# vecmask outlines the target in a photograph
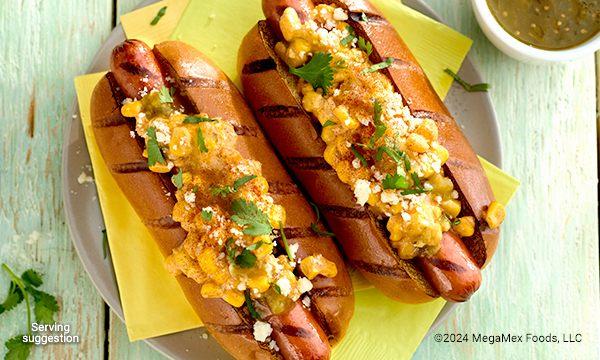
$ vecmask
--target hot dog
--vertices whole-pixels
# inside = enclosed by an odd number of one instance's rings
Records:
[[[481,283],[480,269],[489,262],[496,248],[505,209],[496,202],[478,157],[434,90],[414,57],[382,13],[367,1],[262,0],[266,21],[261,22],[245,36],[238,54],[238,69],[244,88],[244,93],[271,142],[320,209],[347,256],[372,284],[388,297],[406,303],[423,303],[441,296],[450,301],[466,301]]]
[[[140,40],[127,40],[113,50],[110,61],[111,70],[97,85],[92,95],[91,114],[95,137],[102,156],[120,188],[152,235],[165,258],[165,268],[175,275],[190,303],[212,335],[237,359],[329,359],[332,348],[344,337],[354,309],[354,296],[349,275],[342,258],[330,237],[321,235],[326,230],[319,224],[316,232],[311,225],[317,223],[316,216],[277,158],[240,93],[222,71],[198,50],[182,42],[164,42],[151,49]]]

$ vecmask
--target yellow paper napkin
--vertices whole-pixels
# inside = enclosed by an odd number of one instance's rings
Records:
[[[124,226],[120,220],[135,214],[121,195],[122,204],[117,206],[114,194],[120,191],[108,173],[91,137],[89,121],[89,100],[93,87],[100,77],[89,75],[75,79],[80,105],[87,102],[87,108],[80,107],[88,144],[96,178],[100,199],[105,216],[105,222],[108,232],[110,245],[130,340],[144,339],[201,325],[181,292],[173,289],[152,294],[158,283],[178,289],[175,281],[163,269],[161,256],[152,240],[143,227],[134,233],[130,225]],[[443,300],[416,306],[398,304],[384,297],[375,289],[357,292],[357,307],[347,337],[335,351],[335,357],[341,359],[371,358],[376,359],[406,359],[410,357],[444,304]],[[262,17],[259,0],[241,1],[233,6],[229,3],[213,0],[192,0],[183,16],[170,37],[190,43],[209,55],[231,77],[237,79],[235,67],[238,47],[242,37]],[[429,42],[439,40],[437,47],[443,50],[443,56],[437,51],[431,56],[427,55],[427,47],[421,47],[402,34],[409,46],[425,51],[426,55],[415,54],[427,73],[441,73],[440,77],[432,77],[433,85],[440,94],[445,95],[452,81],[443,71],[446,67],[457,72],[471,43],[469,39],[399,4],[394,0],[375,0],[376,4],[396,27],[400,28],[398,21],[405,21],[407,29],[420,33],[434,32],[425,36]],[[122,17],[123,24],[129,36],[143,39],[151,44],[166,40],[167,34],[172,28],[172,21],[165,21],[166,15],[155,28],[148,30],[148,24],[165,2],[161,2],[152,9],[142,9]],[[493,188],[500,202],[506,204],[518,186],[518,182],[490,164],[484,164],[484,168],[500,178],[501,189]],[[356,289],[367,289],[372,286],[358,273],[352,278]],[[123,243],[128,243],[130,238],[140,239],[132,244],[145,249],[122,249]],[[157,306],[153,296],[169,295],[168,299],[159,300],[170,306]],[[149,307],[145,308],[139,304],[141,298],[148,299]],[[138,252],[148,255],[133,258],[127,254]],[[181,314],[172,314],[164,307],[181,310]],[[121,214],[128,207],[131,214]],[[167,4],[167,15],[172,9]],[[152,277],[138,275],[149,273]],[[446,57],[447,48],[452,49]],[[447,47],[448,42],[454,46]]]

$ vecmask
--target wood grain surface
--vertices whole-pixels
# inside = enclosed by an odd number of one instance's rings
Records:
[[[497,112],[504,152],[504,170],[522,182],[522,187],[509,205],[498,249],[492,263],[484,272],[484,282],[478,294],[457,309],[436,334],[469,334],[469,343],[436,342],[434,336],[424,340],[412,359],[599,359],[599,352],[598,145],[597,106],[599,57],[591,55],[579,60],[547,66],[532,66],[515,61],[501,53],[485,38],[474,17],[470,0],[424,0],[453,28],[474,40],[471,53],[485,80],[491,84],[490,92]],[[96,0],[92,2],[68,0],[0,1],[0,136],[2,140],[0,155],[0,260],[19,273],[31,267],[45,274],[43,290],[57,296],[61,310],[55,318],[59,323],[72,325],[72,333],[81,336],[80,344],[35,346],[30,359],[165,359],[162,355],[142,341],[129,343],[124,325],[105,305],[81,264],[72,244],[62,204],[60,161],[66,125],[75,94],[73,77],[84,73],[91,60],[122,14],[137,6],[138,0]],[[0,315],[0,356],[4,356],[6,339],[27,331],[25,305],[20,305],[16,310]],[[523,336],[524,343],[473,343],[471,334]],[[562,343],[556,344],[525,342],[527,335],[556,335]],[[0,272],[0,302],[4,298],[9,282],[7,274]],[[574,338],[581,333],[581,342],[564,343],[563,336]]]

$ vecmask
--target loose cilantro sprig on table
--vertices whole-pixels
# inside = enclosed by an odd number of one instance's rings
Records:
[[[251,175],[240,178],[234,181],[234,187],[226,186],[214,188],[211,187],[209,188],[214,196],[219,196],[225,197],[230,194],[236,191],[242,186],[251,180],[257,177],[256,175]]]
[[[337,236],[333,233],[324,231],[317,228],[317,226],[320,220],[320,213],[318,207],[315,203],[310,202],[310,204],[315,210],[317,218],[316,222],[313,224],[311,221],[311,226],[312,230],[316,232],[317,234],[325,236]]]
[[[327,88],[332,85],[333,77],[333,70],[329,65],[333,58],[332,54],[321,52],[314,54],[310,61],[305,65],[299,68],[294,68],[289,66],[290,73],[296,75],[309,82],[315,89],[320,88],[323,90],[323,94],[327,96]]]
[[[152,26],[156,25],[159,21],[165,14],[166,12],[167,6],[165,6],[160,9],[155,17],[150,24]]]
[[[230,211],[235,214],[231,218],[232,220],[240,225],[250,225],[244,229],[242,234],[256,236],[263,235],[267,235],[271,233],[273,229],[266,214],[252,201],[247,201],[241,197],[232,201]]]
[[[154,166],[157,162],[161,164],[165,164],[166,162],[157,140],[156,133],[156,129],[152,126],[145,130],[149,138],[147,144],[148,162],[149,166]]]
[[[54,324],[53,314],[60,310],[55,297],[40,290],[35,289],[43,284],[42,278],[40,274],[33,270],[27,270],[19,278],[10,270],[6,264],[2,264],[2,268],[7,272],[12,279],[6,300],[0,306],[0,314],[13,309],[25,299],[27,307],[28,334],[32,336],[31,329],[31,307],[29,299],[29,295],[33,296],[34,304],[34,314],[38,323]],[[33,343],[23,343],[23,335],[18,335],[6,341],[5,345],[9,350],[4,359],[15,359],[24,360],[29,356],[31,347]]]
[[[170,89],[164,86],[159,89],[159,102],[162,103],[173,103],[173,94],[174,96],[176,90],[175,87],[171,87]]]
[[[487,92],[487,91],[490,87],[490,85],[486,83],[482,83],[474,85],[471,85],[462,80],[457,74],[453,72],[449,69],[445,69],[444,71],[453,77],[458,83],[464,87],[466,91],[471,92]]]

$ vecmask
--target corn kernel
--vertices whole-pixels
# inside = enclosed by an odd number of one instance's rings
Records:
[[[150,171],[158,173],[169,173],[174,166],[175,165],[171,162],[167,162],[163,163],[156,162],[155,165],[150,166],[149,169]]]
[[[201,253],[198,257],[197,259],[198,263],[203,271],[211,275],[216,273],[218,269],[215,260],[214,252],[211,249],[207,249]]]
[[[235,307],[241,307],[245,302],[245,297],[244,293],[238,290],[229,290],[224,293],[222,297],[223,299],[224,300],[230,304]]]
[[[459,214],[461,210],[461,201],[457,200],[450,199],[442,202],[440,204],[441,209],[451,218],[456,218]]]
[[[290,42],[293,38],[296,31],[301,28],[301,23],[299,18],[294,8],[288,6],[284,11],[280,19],[280,27],[283,35],[286,41]]]
[[[183,172],[182,176],[182,180],[183,184],[188,184],[192,182],[192,174],[189,172]]]
[[[467,216],[459,218],[460,222],[458,225],[452,225],[453,230],[461,237],[468,237],[473,235],[474,234],[475,224],[475,218],[472,216]]]
[[[260,274],[256,274],[256,275],[249,278],[246,283],[249,288],[254,289],[258,289],[258,291],[262,293],[263,292],[267,291],[270,286],[269,281],[269,279],[266,273],[261,272]]]
[[[191,141],[192,136],[189,130],[185,127],[177,127],[173,129],[170,144],[169,149],[172,154],[176,156],[184,156],[190,153],[192,148]]]
[[[310,280],[314,279],[318,275],[322,275],[331,278],[336,276],[338,272],[336,265],[332,262],[323,257],[321,254],[309,256],[303,259],[300,264],[300,269],[305,276]]]
[[[221,287],[219,285],[212,283],[206,283],[202,286],[201,291],[201,295],[206,298],[219,298],[223,295],[223,291]]]
[[[430,142],[435,141],[437,141],[438,135],[438,130],[436,125],[434,121],[430,119],[424,119],[420,125],[416,128],[415,132],[420,135],[421,135],[425,138]]]
[[[440,159],[442,165],[448,160],[449,156],[449,154],[447,150],[443,146],[438,144],[437,148],[435,149],[435,153],[438,158],[439,159]]]
[[[270,223],[273,228],[278,229],[280,228],[279,223],[285,224],[286,216],[285,210],[282,206],[278,205],[273,205],[270,210],[268,214],[268,216]]]
[[[327,163],[333,166],[335,163],[334,161],[336,160],[337,150],[335,144],[331,144],[326,147],[326,148],[324,152],[324,158]]]
[[[488,207],[484,218],[490,227],[491,228],[497,228],[504,220],[506,214],[504,206],[497,201],[493,201]]]
[[[303,107],[309,112],[314,111],[320,108],[323,100],[322,99],[322,95],[314,91],[306,92],[302,100]],[[313,85],[308,84],[311,86]]]
[[[373,193],[371,192],[367,201],[368,204],[372,206],[373,206],[379,202],[380,200],[381,193]]]
[[[323,128],[321,135],[322,140],[327,144],[334,140],[336,135],[334,130],[333,130],[332,126],[328,126]]]
[[[277,55],[283,60],[285,60],[285,55],[287,50],[286,46],[283,41],[277,42],[274,49]]]
[[[121,114],[125,117],[135,117],[142,111],[143,107],[141,101],[133,101],[135,102],[130,102],[124,105],[121,109]]]

